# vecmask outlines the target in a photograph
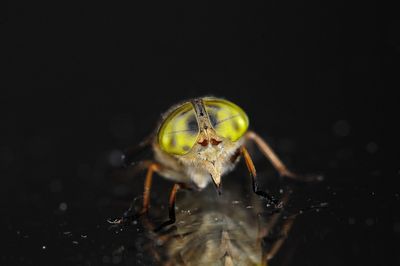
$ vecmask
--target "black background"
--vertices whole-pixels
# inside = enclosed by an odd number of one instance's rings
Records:
[[[333,207],[324,214],[312,215],[300,222],[294,234],[306,239],[292,257],[290,265],[395,265],[400,263],[398,244],[400,232],[400,217],[397,210],[400,197],[396,181],[400,177],[395,165],[388,166],[383,162],[396,157],[385,152],[384,136],[387,120],[383,96],[390,87],[389,78],[393,72],[394,59],[398,54],[398,28],[393,16],[395,10],[373,1],[355,2],[280,1],[234,2],[221,6],[212,3],[136,3],[132,1],[102,2],[31,2],[24,5],[9,4],[7,12],[2,12],[1,29],[6,46],[1,60],[6,68],[2,73],[0,158],[2,182],[1,189],[2,243],[2,265],[34,265],[56,262],[63,265],[91,265],[119,263],[123,265],[135,265],[135,258],[113,260],[109,248],[115,236],[106,229],[106,219],[119,216],[127,206],[120,204],[114,207],[114,200],[129,201],[133,192],[111,178],[115,156],[120,150],[133,145],[153,130],[161,112],[176,102],[196,96],[213,95],[230,99],[245,109],[251,119],[251,127],[265,137],[292,168],[303,172],[312,171],[325,173],[326,182],[319,194],[329,193],[325,198]],[[142,182],[134,182],[135,193],[139,193]],[[67,211],[60,211],[60,203],[67,203]],[[72,232],[72,237],[65,236],[63,232]],[[159,186],[169,186],[166,181]]]

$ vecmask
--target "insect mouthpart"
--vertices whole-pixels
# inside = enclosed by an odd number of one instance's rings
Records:
[[[219,182],[217,183],[218,178],[217,180],[215,179],[214,178],[211,174],[210,176],[214,184],[217,191],[218,195],[221,195],[222,193],[220,178],[219,177]]]
[[[218,194],[221,195],[221,176],[220,172],[216,169],[215,164],[215,162],[209,162],[211,167],[209,167],[208,166],[211,179],[214,184],[216,189],[217,189]]]

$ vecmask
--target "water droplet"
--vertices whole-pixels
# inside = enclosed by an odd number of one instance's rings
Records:
[[[65,202],[61,202],[63,203],[60,203],[59,208],[59,210],[64,212],[65,211],[66,211],[68,207],[66,203]]]
[[[43,244],[42,249],[45,250],[46,248],[45,244],[44,246]]]
[[[110,152],[108,156],[108,161],[111,166],[116,167],[120,167],[123,163],[124,154],[119,150],[114,150]]]

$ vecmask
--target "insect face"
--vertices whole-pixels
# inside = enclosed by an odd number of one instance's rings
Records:
[[[226,100],[214,98],[202,98],[193,100],[174,108],[166,117],[159,129],[158,134],[158,144],[161,150],[169,155],[173,156],[186,166],[189,167],[189,171],[201,173],[206,171],[212,178],[215,184],[219,186],[221,181],[220,179],[223,172],[229,168],[230,164],[229,160],[242,143],[241,138],[247,130],[249,124],[247,115],[240,107]]]

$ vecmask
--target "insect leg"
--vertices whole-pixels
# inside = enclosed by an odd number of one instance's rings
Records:
[[[243,145],[241,148],[241,152],[245,160],[246,165],[250,173],[252,180],[252,185],[254,193],[267,199],[268,203],[272,203],[275,207],[278,207],[278,201],[276,198],[261,190],[259,190],[258,186],[256,170],[253,162],[247,150]]]
[[[280,175],[281,176],[283,176],[302,181],[315,181],[315,180],[319,181],[323,179],[323,177],[319,175],[308,175],[304,176],[296,174],[290,171],[285,165],[279,158],[273,150],[259,135],[252,131],[250,131],[244,136],[249,140],[250,140],[254,141],[260,150],[264,155],[269,160]]]
[[[181,184],[175,183],[170,193],[169,200],[169,220],[163,223],[157,228],[153,231],[157,232],[159,231],[166,226],[173,224],[176,221],[175,208],[176,195],[178,191],[181,187]]]
[[[143,213],[147,213],[149,208],[150,200],[150,194],[152,182],[152,177],[154,173],[160,170],[160,168],[159,164],[155,163],[152,163],[148,168],[144,185],[143,199],[143,203],[142,210],[139,212]]]
[[[275,243],[271,246],[270,250],[265,254],[264,259],[266,261],[271,260],[276,254],[282,246],[284,242],[287,238],[289,232],[292,227],[296,216],[293,216],[289,217],[285,220],[281,230],[279,239],[277,239]]]
[[[128,210],[124,212],[123,217],[115,223],[121,223],[125,222],[130,219],[134,219],[148,212],[150,201],[150,194],[152,181],[152,177],[154,173],[160,170],[160,165],[156,163],[153,162],[148,165],[147,172],[144,185],[143,198],[143,203],[142,208],[139,213],[135,214],[133,214],[135,207],[134,205],[135,201],[132,202]]]
[[[282,212],[276,213],[277,212],[273,213],[271,214],[273,215],[269,215],[268,214],[269,218],[268,222],[265,227],[261,228],[259,223],[259,233],[257,238],[259,243],[260,243],[263,238],[268,237],[271,232],[278,222],[282,215]],[[282,198],[281,201],[282,207],[283,209],[286,205],[289,199],[289,196],[290,192],[286,192]],[[257,221],[260,223],[260,220]]]

